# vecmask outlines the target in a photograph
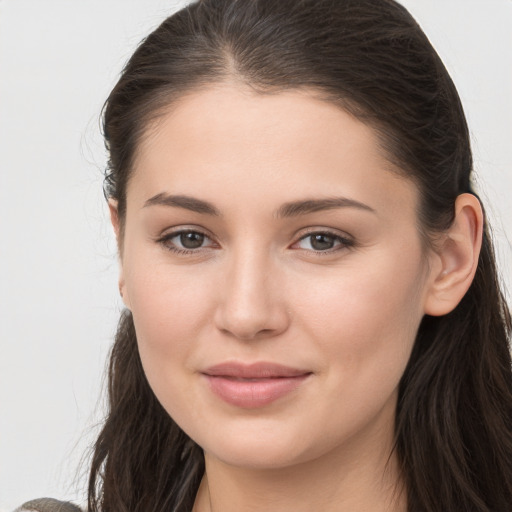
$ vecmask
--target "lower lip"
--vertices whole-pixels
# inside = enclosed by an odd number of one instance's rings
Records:
[[[306,374],[294,377],[286,377],[266,378],[250,380],[244,380],[221,376],[215,376],[205,375],[212,392],[229,404],[242,408],[251,409],[265,406],[281,398],[295,390],[303,382],[308,378],[310,374]]]

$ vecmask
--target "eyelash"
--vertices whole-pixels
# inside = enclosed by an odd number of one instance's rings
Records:
[[[296,249],[310,252],[319,256],[328,255],[339,251],[343,249],[350,249],[355,246],[355,242],[348,238],[328,230],[315,230],[307,233],[300,237],[291,247],[296,245],[300,242],[309,238],[315,235],[325,236],[332,239],[336,245],[332,248],[324,250],[302,249]],[[193,229],[183,229],[169,233],[156,240],[160,244],[166,249],[178,255],[188,255],[197,253],[200,249],[208,249],[212,246],[202,246],[195,249],[189,249],[177,247],[171,240],[186,234],[196,234],[202,236],[206,240],[214,241],[205,233],[199,230]]]
[[[183,229],[166,234],[157,240],[157,243],[159,243],[166,249],[176,254],[181,255],[188,255],[196,253],[201,249],[210,248],[208,247],[199,247],[196,249],[189,249],[177,247],[171,240],[186,234],[196,234],[200,235],[206,239],[211,241],[211,238],[205,233],[199,230],[195,229]]]
[[[324,236],[332,239],[335,246],[325,250],[303,249],[297,249],[313,253],[318,256],[331,255],[339,251],[353,248],[355,244],[354,240],[329,230],[320,230],[312,230],[302,235],[293,245],[294,246],[303,241],[316,235]]]

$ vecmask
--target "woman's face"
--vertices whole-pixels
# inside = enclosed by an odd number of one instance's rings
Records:
[[[189,94],[149,128],[141,144],[127,191],[127,210],[122,252],[121,288],[125,302],[133,314],[142,362],[150,385],[167,412],[208,454],[226,463],[248,467],[280,467],[334,454],[342,457],[360,445],[371,451],[391,444],[398,385],[410,355],[428,292],[428,266],[417,228],[418,190],[409,180],[397,177],[380,151],[373,130],[335,106],[305,93],[291,92],[260,96],[238,86],[225,85]]]

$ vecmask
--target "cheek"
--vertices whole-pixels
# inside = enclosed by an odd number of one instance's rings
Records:
[[[420,321],[423,316],[421,300],[421,274],[420,255],[419,250],[414,253],[409,252],[407,257],[400,258],[396,253],[383,254],[378,258],[372,258],[372,264],[345,269],[336,280],[326,279],[315,286],[313,293],[296,295],[300,298],[298,318],[303,318],[301,329],[308,332],[310,338],[315,339],[320,348],[329,358],[329,371],[339,384],[339,379],[343,379],[355,386],[361,384],[361,393],[369,386],[373,388],[385,387],[387,391],[397,384],[408,361]]]
[[[165,260],[165,253],[160,260],[139,255],[126,262],[125,268],[129,269],[125,276],[126,290],[136,329],[141,358],[151,380],[159,368],[163,368],[162,361],[177,368],[182,365],[194,348],[192,340],[200,338],[202,330],[207,327],[208,320],[213,315],[210,296],[213,290],[209,284],[211,280],[204,279],[196,267],[189,268],[169,265]],[[148,269],[147,261],[151,261],[151,265]]]

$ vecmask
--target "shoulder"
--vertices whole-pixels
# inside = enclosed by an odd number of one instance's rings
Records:
[[[17,508],[14,512],[83,512],[79,507],[69,502],[60,501],[50,498],[40,498],[24,503],[21,507]]]

